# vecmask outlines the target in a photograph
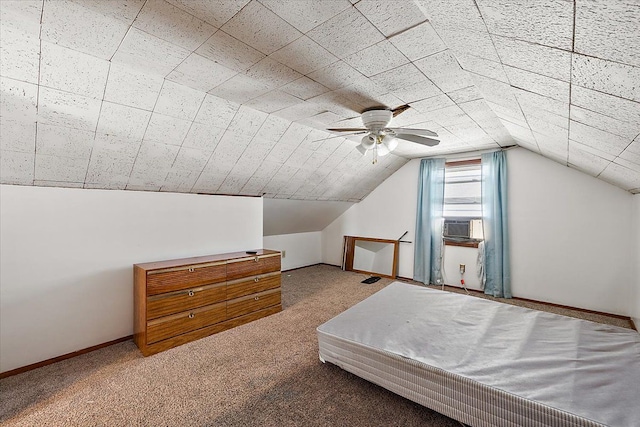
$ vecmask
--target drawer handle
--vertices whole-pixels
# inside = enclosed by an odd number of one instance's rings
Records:
[[[192,312],[187,316],[191,319],[195,317],[195,314]]]
[[[193,290],[189,290],[188,292],[188,296],[194,296],[195,292]]]
[[[259,257],[256,256],[254,259],[255,262],[258,262],[259,261]]]
[[[191,267],[187,270],[190,272],[194,272],[194,268],[192,267]]]
[[[255,279],[254,277],[254,282],[259,282],[259,278],[257,276]]]
[[[254,296],[254,300],[258,301],[259,299],[260,298],[256,296],[255,298]]]

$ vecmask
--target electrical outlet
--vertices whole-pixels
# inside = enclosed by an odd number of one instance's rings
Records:
[[[460,274],[464,274],[465,272],[465,268],[466,268],[465,264],[460,264],[459,266]]]
[[[286,251],[284,250],[282,250],[281,253],[282,258],[285,258],[286,256]]]

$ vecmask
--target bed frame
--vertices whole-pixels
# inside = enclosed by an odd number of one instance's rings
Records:
[[[411,400],[471,426],[640,426],[640,406],[638,398],[640,379],[640,335],[636,331],[523,308],[470,296],[445,292],[399,282],[395,282],[317,328],[320,358]]]

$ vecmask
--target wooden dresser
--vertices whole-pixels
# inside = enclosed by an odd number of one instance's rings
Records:
[[[134,341],[145,357],[168,349],[281,311],[281,261],[280,252],[262,249],[254,255],[240,252],[139,264],[134,264]]]

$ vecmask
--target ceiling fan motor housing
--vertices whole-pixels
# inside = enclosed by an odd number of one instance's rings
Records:
[[[383,110],[375,110],[365,111],[362,115],[362,120],[364,125],[367,129],[374,130],[380,130],[386,127],[390,122],[392,118],[392,110],[381,109]]]

